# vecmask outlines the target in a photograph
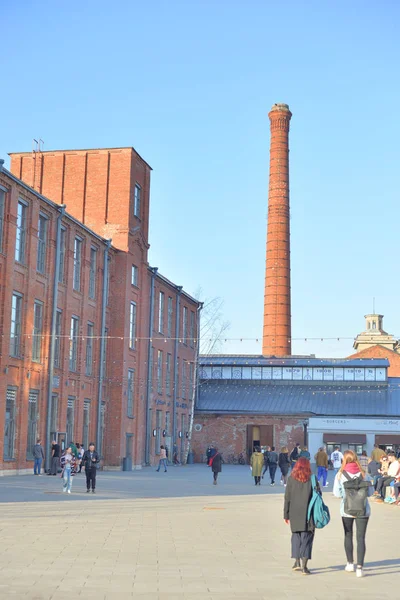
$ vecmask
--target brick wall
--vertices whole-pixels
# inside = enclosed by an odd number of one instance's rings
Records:
[[[400,356],[398,353],[383,347],[379,345],[375,345],[352,355],[348,357],[349,359],[376,358],[384,358],[388,360],[390,364],[388,370],[388,377],[400,377]]]
[[[205,415],[197,413],[195,417],[191,446],[194,452],[196,462],[204,462],[206,450],[209,445],[217,447],[227,461],[232,454],[236,457],[241,453],[247,456],[247,425],[263,426],[268,425],[272,426],[273,438],[272,442],[278,450],[283,446],[288,446],[290,451],[297,442],[304,444],[304,433],[303,420],[299,417],[270,417],[266,415],[223,415],[213,414]],[[196,425],[202,428],[198,431]]]

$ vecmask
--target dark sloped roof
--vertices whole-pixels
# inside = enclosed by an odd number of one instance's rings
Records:
[[[196,412],[201,413],[234,414],[302,415],[322,415],[381,416],[400,417],[400,379],[390,379],[389,384],[353,385],[319,385],[299,384],[277,385],[272,384],[262,385],[255,383],[231,382],[217,382],[201,383]]]
[[[267,357],[260,355],[212,355],[210,356],[200,356],[199,361],[201,366],[219,366],[223,365],[228,366],[232,365],[245,366],[303,366],[310,367],[314,366],[359,367],[389,367],[389,361],[384,358],[375,359],[371,358],[347,359],[330,359],[307,357],[297,357],[283,358]]]

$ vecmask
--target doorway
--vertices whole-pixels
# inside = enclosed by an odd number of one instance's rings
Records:
[[[272,446],[273,444],[273,425],[257,425],[247,425],[247,454],[249,458],[254,451],[255,447]]]

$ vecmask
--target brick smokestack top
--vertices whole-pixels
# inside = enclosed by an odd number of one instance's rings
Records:
[[[291,354],[291,325],[290,270],[290,220],[289,197],[289,150],[288,143],[290,119],[292,115],[287,104],[275,104],[269,114],[271,134],[270,151],[270,166],[267,235],[264,310],[263,345],[263,355],[270,356],[286,356]]]

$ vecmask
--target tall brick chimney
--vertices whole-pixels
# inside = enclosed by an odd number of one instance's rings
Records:
[[[275,104],[269,114],[271,134],[270,151],[270,166],[267,235],[264,310],[263,343],[263,355],[270,356],[286,356],[291,354],[291,315],[290,262],[290,219],[289,196],[289,150],[288,143],[290,119],[292,115],[287,104]]]

